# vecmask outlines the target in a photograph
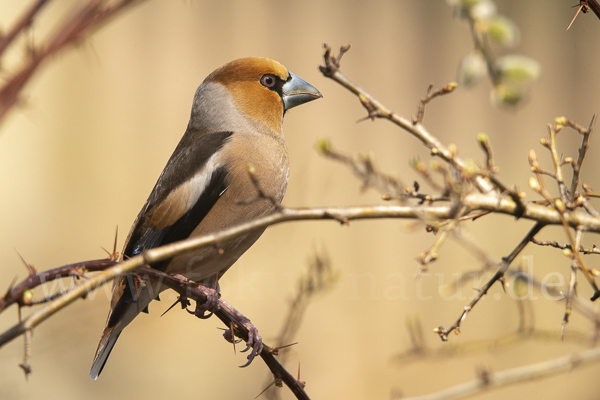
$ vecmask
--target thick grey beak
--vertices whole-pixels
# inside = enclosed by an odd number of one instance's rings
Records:
[[[284,109],[286,110],[313,100],[323,97],[317,89],[301,78],[289,71],[290,77],[285,83],[282,88],[282,97],[284,104]]]

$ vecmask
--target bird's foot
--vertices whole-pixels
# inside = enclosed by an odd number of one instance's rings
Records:
[[[202,302],[197,301],[195,310],[192,313],[197,317],[202,319],[206,319],[212,316],[213,312],[219,310],[220,306],[219,301],[220,294],[214,289],[203,285],[200,285],[195,288],[206,296],[206,301]]]
[[[255,357],[261,353],[263,348],[262,338],[257,329],[247,317],[235,310],[235,317],[237,321],[241,322],[244,327],[248,330],[248,339],[246,343],[246,348],[240,352],[245,352],[251,350],[247,357],[247,362],[239,367],[246,367],[251,364]],[[235,339],[231,327],[225,331],[223,335],[226,340],[232,344]]]
[[[195,310],[185,309],[190,313],[202,319],[207,319],[216,311],[220,309],[219,301],[220,295],[216,289],[208,287],[204,285],[195,283],[184,276],[179,274],[174,274],[173,277],[181,280],[183,284],[193,287],[205,295],[207,299],[203,302],[197,301]],[[186,302],[187,298],[185,298]]]

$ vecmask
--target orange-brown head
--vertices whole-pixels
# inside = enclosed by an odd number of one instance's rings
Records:
[[[286,69],[283,65],[274,60],[258,57],[249,57],[235,60],[217,69],[206,78],[203,85],[214,83],[222,85],[231,97],[236,109],[246,117],[267,125],[272,131],[280,133],[283,116],[286,110],[309,101],[322,97],[319,91],[311,85]]]

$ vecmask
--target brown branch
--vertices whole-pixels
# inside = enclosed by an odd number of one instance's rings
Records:
[[[26,29],[30,27],[34,19],[37,14],[46,4],[50,0],[37,0],[23,15],[15,24],[11,30],[7,34],[0,37],[0,58],[4,52],[18,35]]]
[[[180,294],[180,298],[190,299],[202,303],[208,299],[205,293],[190,286],[190,281],[185,281],[149,267],[142,267],[137,272],[138,276],[147,277],[166,285]],[[263,343],[263,347],[260,356],[271,371],[277,381],[285,383],[297,399],[310,399],[304,389],[304,385],[291,375],[275,357],[277,350]],[[249,332],[243,322],[234,316],[242,314],[237,311],[227,302],[223,299],[219,299],[219,309],[214,311],[214,315],[221,320],[227,328],[233,328],[231,332],[248,343],[249,337]]]
[[[115,258],[102,259],[80,262],[63,266],[53,269],[38,273],[31,274],[24,280],[17,285],[9,288],[5,295],[0,300],[0,313],[4,311],[9,306],[16,303],[20,306],[30,306],[43,303],[45,299],[35,301],[26,293],[43,284],[53,281],[53,280],[90,272],[102,271],[116,264]],[[48,298],[48,301],[53,299]]]
[[[41,65],[53,55],[70,45],[77,43],[127,7],[139,3],[144,0],[121,0],[106,4],[105,0],[89,0],[71,15],[67,22],[49,39],[45,43],[30,51],[30,55],[22,67],[11,75],[0,89],[0,122],[8,112],[19,100],[19,93]],[[31,24],[35,16],[44,2],[38,2],[22,19],[10,33],[14,36],[3,43],[5,49],[20,31]]]

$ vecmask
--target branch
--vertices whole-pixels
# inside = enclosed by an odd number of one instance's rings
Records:
[[[560,373],[567,372],[584,365],[600,361],[600,347],[547,361],[515,368],[495,373],[487,370],[480,371],[478,379],[468,382],[428,395],[402,398],[402,400],[449,400],[462,398],[480,393],[486,390],[512,385],[517,383],[524,382],[547,377]]]
[[[84,5],[80,7],[56,33],[49,40],[35,48],[30,49],[29,56],[24,65],[9,77],[0,89],[0,122],[8,112],[19,100],[19,93],[41,65],[53,55],[68,46],[77,43],[127,7],[139,3],[144,0],[124,0],[114,1],[109,4],[104,0],[88,0]],[[0,55],[19,33],[31,24],[38,12],[46,1],[37,1],[15,26],[8,35],[4,37],[0,43]]]
[[[263,347],[260,356],[271,371],[277,381],[285,383],[297,399],[301,399],[310,400],[307,394],[304,390],[304,384],[292,376],[275,357],[278,353],[278,349],[269,346],[263,343]],[[197,302],[202,303],[206,301],[207,297],[205,293],[190,286],[190,281],[185,281],[149,267],[143,267],[138,270],[138,275],[151,277],[159,282],[168,286],[180,294],[180,299],[191,299]],[[219,298],[219,309],[214,311],[214,315],[218,317],[227,328],[232,328],[232,334],[241,338],[247,343],[249,339],[249,331],[242,320],[235,316],[241,316],[241,313],[233,308],[226,300]]]
[[[467,306],[465,306],[463,311],[456,321],[448,328],[439,327],[434,330],[444,342],[448,340],[448,334],[455,330],[460,333],[460,324],[464,321],[468,314],[484,295],[486,295],[488,291],[494,283],[500,280],[503,284],[504,275],[511,263],[516,257],[525,247],[531,240],[544,226],[543,224],[537,223],[518,244],[508,256],[503,258],[500,267],[497,271],[482,287],[477,290],[477,294]],[[491,264],[489,260],[487,264]]]
[[[452,152],[437,139],[426,130],[423,125],[419,123],[413,125],[413,121],[396,114],[340,72],[340,61],[343,54],[349,47],[345,47],[340,50],[340,55],[336,58],[332,56],[330,45],[324,44],[325,51],[324,56],[325,65],[318,67],[323,75],[337,82],[357,96],[369,113],[369,117],[374,118],[381,118],[389,120],[414,136],[430,149],[432,154],[440,157],[459,170],[467,169],[467,163]],[[483,177],[477,177],[476,182],[479,188],[483,192],[489,192],[494,188]]]
[[[141,266],[168,259],[188,251],[215,244],[248,232],[284,222],[304,220],[325,220],[346,221],[364,219],[399,218],[410,219],[442,220],[454,217],[454,205],[418,205],[414,206],[386,204],[387,205],[374,205],[339,207],[305,208],[285,208],[275,213],[217,233],[194,238],[153,249],[116,265],[99,275],[89,279],[69,292],[68,300],[60,308],[113,279],[120,274],[130,272]],[[50,276],[54,278],[68,275],[70,271],[83,265],[89,270],[95,269],[101,270],[113,262],[109,260],[98,260],[94,262],[78,263],[45,272],[34,278],[29,277],[27,281],[9,289],[0,302],[0,312],[13,303],[28,305],[23,297],[26,290],[31,289],[48,280]],[[494,212],[517,216],[517,206],[510,198],[501,198],[495,194],[470,193],[461,200],[469,212],[477,210]],[[559,212],[543,205],[528,203],[522,218],[533,220],[546,225],[558,225],[563,223]],[[573,212],[566,212],[563,217],[571,227],[584,227],[588,231],[600,233],[600,218]],[[29,325],[18,328],[17,336],[28,328],[32,328],[50,315],[38,314],[44,310],[50,313],[50,306],[31,315]],[[0,338],[0,346],[7,341],[3,334]],[[53,307],[60,306],[54,303]]]

